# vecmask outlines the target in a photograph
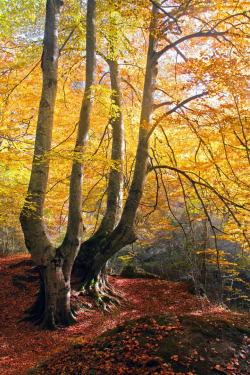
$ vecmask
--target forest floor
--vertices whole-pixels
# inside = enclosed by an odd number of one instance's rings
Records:
[[[103,375],[122,374],[126,375],[173,374],[205,375],[214,374],[250,374],[249,352],[250,348],[250,321],[249,316],[228,311],[190,294],[187,286],[183,283],[166,282],[158,279],[126,279],[119,277],[110,277],[111,284],[123,294],[123,304],[108,314],[93,306],[90,310],[78,310],[78,324],[68,328],[59,328],[56,332],[40,331],[30,322],[19,322],[25,316],[24,311],[33,303],[38,287],[38,282],[22,282],[16,275],[25,274],[28,266],[10,267],[30,257],[23,255],[0,258],[0,375],[16,375],[31,374],[70,374]],[[83,296],[80,302],[91,305],[90,300]],[[44,363],[38,368],[39,363]]]

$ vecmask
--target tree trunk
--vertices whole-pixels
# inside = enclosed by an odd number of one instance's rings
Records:
[[[119,113],[114,113],[110,120],[112,127],[112,132],[113,138],[111,159],[116,164],[116,168],[111,167],[107,191],[107,205],[105,214],[99,227],[93,236],[81,245],[80,250],[73,267],[73,276],[74,280],[82,283],[82,289],[86,289],[95,299],[97,303],[106,307],[109,298],[109,303],[117,302],[114,298],[114,291],[108,283],[105,270],[105,265],[108,258],[100,263],[95,260],[95,256],[105,243],[107,238],[112,232],[117,225],[120,219],[122,210],[123,190],[124,149],[124,132],[123,115],[121,85],[121,80],[117,61],[113,60],[107,59],[110,68],[112,95],[112,100],[117,108],[119,108]],[[107,295],[107,290],[112,296]]]
[[[21,223],[25,238],[25,242],[33,260],[40,273],[40,290],[36,301],[32,307],[27,311],[29,319],[39,323],[41,329],[56,329],[57,324],[68,326],[75,322],[70,305],[70,286],[72,266],[80,247],[82,231],[82,218],[81,214],[83,169],[83,157],[86,148],[93,97],[92,87],[95,83],[96,40],[95,33],[95,16],[96,0],[89,0],[87,7],[86,48],[86,83],[79,123],[77,138],[74,152],[76,157],[73,161],[70,185],[70,191],[68,223],[66,234],[62,244],[58,249],[53,246],[46,235],[43,218],[43,212],[49,169],[49,154],[51,147],[51,140],[57,84],[57,77],[59,53],[57,36],[59,23],[60,9],[63,3],[59,0],[47,0],[44,45],[42,60],[43,84],[36,135],[34,156],[27,199],[20,216]]]
[[[82,244],[73,269],[73,277],[81,283],[83,289],[87,290],[94,298],[98,304],[105,308],[118,303],[119,294],[109,285],[106,274],[106,263],[109,257],[100,255],[106,243],[107,239],[118,224],[120,220],[122,211],[123,197],[124,148],[124,134],[123,111],[121,80],[119,69],[118,59],[117,38],[113,37],[118,33],[118,25],[112,24],[111,36],[109,39],[109,54],[105,59],[109,66],[112,92],[112,105],[116,106],[114,111],[111,107],[111,114],[110,123],[112,127],[112,151],[111,158],[116,167],[110,167],[109,179],[107,191],[107,199],[106,212],[98,229],[93,236]]]
[[[143,97],[141,113],[140,128],[135,168],[133,179],[129,193],[120,221],[114,225],[111,225],[107,231],[101,229],[104,227],[103,222],[94,236],[82,244],[74,266],[77,271],[75,274],[81,282],[83,289],[95,289],[98,283],[98,292],[102,294],[99,281],[102,277],[101,273],[107,261],[117,252],[125,246],[132,243],[136,240],[135,229],[137,213],[142,196],[148,172],[149,160],[149,141],[147,137],[151,124],[153,108],[153,98],[156,86],[156,80],[157,72],[155,54],[157,46],[157,40],[154,36],[154,29],[156,26],[156,18],[158,11],[156,7],[153,7],[153,14],[151,24],[151,30],[149,38],[149,44]],[[112,74],[115,70],[115,62],[110,59],[109,63],[111,74],[111,84],[112,82]],[[115,217],[108,202],[107,212],[111,213],[110,218]],[[97,298],[99,303],[103,304],[103,300],[101,294]],[[116,87],[117,98],[122,96]],[[112,196],[118,198],[118,193],[119,189],[116,189],[116,194]],[[115,138],[114,136],[113,147],[116,147],[114,143]],[[118,103],[119,109],[122,102]]]
[[[123,111],[121,83],[121,79],[117,59],[117,38],[113,37],[117,31],[117,25],[113,25],[111,32],[112,36],[109,40],[109,56],[105,58],[110,68],[110,73],[112,94],[111,98],[112,102],[111,106],[115,105],[115,110],[111,109],[111,114],[110,123],[112,127],[112,149],[111,158],[116,167],[110,167],[109,179],[107,191],[107,200],[106,211],[101,223],[95,234],[88,240],[82,244],[73,269],[73,275],[75,280],[82,283],[83,287],[89,291],[95,298],[98,304],[106,304],[107,298],[102,299],[100,296],[106,297],[106,290],[112,291],[108,285],[105,270],[105,266],[106,262],[102,259],[101,263],[95,259],[95,255],[103,245],[108,237],[112,232],[119,222],[122,210],[123,192],[124,151],[124,134]]]
[[[39,270],[41,279],[41,283],[38,297],[34,305],[27,311],[29,319],[39,324],[41,329],[48,329],[53,330],[57,328],[57,324],[68,326],[74,323],[75,321],[70,305],[70,279],[65,281],[62,265],[62,261],[57,263],[54,259],[47,267],[40,267]]]

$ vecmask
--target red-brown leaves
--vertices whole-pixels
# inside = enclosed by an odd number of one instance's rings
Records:
[[[32,303],[38,287],[37,283],[26,283],[24,290],[12,285],[12,279],[13,275],[24,273],[24,269],[20,267],[10,269],[8,266],[28,257],[19,256],[14,258],[2,258],[0,269],[0,321],[1,325],[0,338],[0,375],[7,375],[15,374],[22,375],[26,373],[28,369],[49,356],[58,353],[57,358],[52,358],[41,374],[87,374],[95,363],[96,374],[122,374],[126,375],[147,374],[175,374],[172,366],[179,365],[182,359],[180,354],[185,350],[183,324],[176,316],[185,314],[195,321],[202,315],[208,322],[208,327],[215,327],[216,335],[214,340],[207,339],[204,351],[200,351],[194,347],[190,357],[186,359],[187,365],[196,361],[203,364],[207,363],[207,352],[210,347],[214,347],[214,356],[218,351],[222,341],[220,325],[215,321],[210,324],[209,320],[211,316],[227,319],[230,326],[230,321],[236,322],[241,320],[241,316],[228,313],[189,294],[187,286],[183,283],[166,282],[159,280],[110,278],[111,285],[123,292],[124,304],[108,315],[95,308],[85,311],[81,309],[78,313],[78,324],[68,328],[61,328],[55,332],[39,332],[36,326],[29,322],[18,323],[24,316],[24,312]],[[174,350],[169,357],[169,362],[164,363],[157,354],[160,344],[168,337],[172,336],[178,333],[177,345],[180,349],[180,353]],[[247,336],[243,339],[240,358],[234,358],[234,362],[226,363],[223,369],[227,368],[228,374],[236,373],[237,361],[244,360],[249,343]],[[112,337],[98,339],[94,344],[93,340],[102,333],[119,325]],[[172,316],[172,320],[159,324],[154,316],[162,314]],[[129,323],[125,329],[120,325],[124,323],[141,317],[148,317],[141,321],[134,324]],[[84,304],[87,297],[82,295],[78,301]]]

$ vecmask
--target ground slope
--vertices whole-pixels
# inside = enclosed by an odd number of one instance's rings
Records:
[[[36,326],[29,322],[19,322],[24,316],[24,310],[31,305],[38,287],[37,283],[28,277],[24,280],[16,275],[28,275],[29,266],[22,264],[18,267],[9,267],[29,257],[19,256],[12,258],[0,258],[0,374],[8,375],[12,374],[23,375],[33,366],[47,358],[52,358],[39,370],[32,370],[33,373],[54,374],[85,374],[89,375],[106,374],[179,374],[183,373],[212,374],[247,374],[247,352],[249,348],[248,333],[249,321],[246,316],[227,312],[191,295],[186,285],[182,283],[165,282],[160,280],[110,278],[111,283],[123,293],[125,303],[110,314],[105,314],[93,306],[89,311],[80,310],[78,314],[78,324],[69,328],[61,328],[56,332],[39,332]],[[83,296],[77,298],[77,303],[91,305],[90,298]],[[114,332],[106,332],[118,325]],[[105,337],[97,337],[105,331]]]

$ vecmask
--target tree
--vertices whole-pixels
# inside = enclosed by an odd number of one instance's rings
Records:
[[[237,20],[238,14],[234,14],[217,20],[210,26],[208,22],[204,27],[204,22],[198,26],[198,31],[195,31],[196,25],[191,25],[191,32],[181,37],[180,19],[193,12],[197,14],[208,9],[206,3],[198,4],[185,3],[174,6],[175,11],[169,13],[164,10],[164,1],[162,4],[152,1],[153,5],[152,15],[149,30],[149,38],[145,76],[141,109],[139,136],[132,182],[130,188],[119,223],[111,231],[99,231],[91,238],[82,244],[74,266],[81,269],[81,280],[84,287],[95,289],[97,284],[98,293],[102,294],[98,280],[102,268],[108,259],[124,246],[134,242],[136,238],[135,230],[137,222],[137,215],[149,171],[165,168],[176,172],[180,181],[183,190],[184,200],[187,194],[182,179],[182,175],[191,183],[195,194],[209,222],[216,237],[215,228],[204,199],[204,194],[199,192],[197,185],[212,191],[227,208],[232,213],[230,206],[232,204],[244,209],[242,205],[233,202],[204,180],[193,179],[188,172],[178,168],[174,153],[171,165],[155,165],[150,162],[150,138],[155,130],[166,118],[179,109],[183,110],[188,103],[208,95],[210,93],[205,90],[200,93],[190,96],[178,103],[170,109],[165,111],[152,123],[153,110],[173,103],[173,101],[164,101],[158,104],[154,104],[154,98],[157,87],[156,81],[158,72],[157,66],[163,67],[159,60],[169,51],[174,50],[187,62],[186,58],[179,48],[184,41],[202,40],[203,44],[212,39],[226,38],[225,35],[229,34],[231,25],[228,29],[226,22],[228,18]],[[178,36],[177,40],[171,42],[168,37],[168,33]],[[153,157],[158,164],[156,153],[153,149]],[[160,49],[159,45],[164,41],[165,45]],[[199,138],[199,142],[204,144],[203,139]],[[243,11],[240,16],[246,17]],[[210,151],[212,159],[213,153]],[[197,12],[196,7],[200,8]],[[218,164],[214,163],[216,168]],[[164,21],[160,20],[164,17]]]
[[[99,12],[103,15],[106,35],[98,34],[101,41],[98,45],[100,80],[108,73],[101,60],[109,66],[112,101],[109,122],[112,127],[112,152],[108,177],[106,210],[96,232],[82,243],[82,212],[81,192],[83,169],[90,123],[93,89],[95,85],[95,1],[88,0],[86,36],[86,80],[70,179],[69,210],[66,235],[59,247],[54,246],[49,239],[44,222],[44,203],[47,189],[49,165],[52,158],[51,140],[58,75],[58,59],[64,48],[72,39],[78,29],[83,32],[81,21],[71,26],[70,31],[58,48],[57,35],[62,4],[56,0],[48,0],[42,61],[43,81],[42,97],[40,103],[34,156],[27,198],[21,214],[21,222],[27,247],[40,271],[41,281],[40,293],[36,302],[29,312],[31,319],[41,320],[41,327],[55,328],[56,324],[70,324],[74,321],[70,308],[70,275],[75,258],[73,273],[81,282],[83,288],[92,292],[100,304],[111,301],[108,295],[112,293],[102,273],[108,259],[125,245],[133,243],[137,238],[136,227],[140,221],[144,224],[145,217],[155,217],[159,203],[162,211],[168,210],[179,222],[178,207],[185,208],[192,228],[192,217],[201,209],[216,235],[210,212],[227,213],[232,217],[231,228],[240,230],[247,244],[248,238],[248,220],[245,213],[249,208],[246,198],[249,185],[241,170],[237,169],[237,161],[232,148],[237,148],[244,162],[244,168],[249,166],[249,150],[246,132],[249,123],[243,122],[245,93],[245,74],[238,74],[243,83],[241,92],[235,88],[236,78],[232,82],[230,76],[237,62],[245,72],[246,64],[243,51],[247,34],[249,16],[242,1],[238,4],[217,2],[215,7],[207,3],[194,1],[166,3],[153,1],[133,2],[99,2]],[[130,185],[125,172],[123,104],[131,108],[140,108],[139,133],[134,165]],[[134,13],[139,16],[135,29],[129,17]],[[228,105],[230,91],[235,106]],[[127,36],[121,30],[124,23]],[[164,215],[159,214],[160,220],[164,221]],[[235,62],[230,58],[233,50]],[[187,142],[183,140],[184,129]],[[129,51],[128,58],[123,51]],[[124,181],[124,173],[126,178],[126,191]],[[217,155],[222,151],[222,159]],[[122,89],[126,97],[122,98]],[[69,61],[64,60],[65,67]],[[142,99],[139,91],[143,91]]]
[[[80,245],[82,230],[82,220],[81,213],[83,164],[82,159],[85,151],[88,135],[90,113],[92,104],[92,86],[95,80],[95,14],[96,0],[88,1],[86,42],[87,46],[86,69],[86,83],[79,123],[78,131],[75,148],[75,158],[72,167],[70,190],[69,213],[67,231],[62,244],[57,249],[52,245],[45,231],[43,220],[43,209],[49,169],[49,154],[51,147],[51,140],[57,84],[58,61],[59,55],[58,42],[57,38],[61,8],[63,4],[60,0],[48,0],[46,6],[46,16],[44,42],[42,59],[43,85],[38,118],[34,156],[27,198],[20,216],[21,223],[25,238],[26,245],[31,254],[35,264],[39,270],[41,281],[39,296],[33,307],[29,311],[31,319],[42,321],[39,327],[54,329],[57,323],[68,325],[73,323],[74,319],[70,305],[70,279],[72,266]],[[31,209],[30,204],[35,208]]]

